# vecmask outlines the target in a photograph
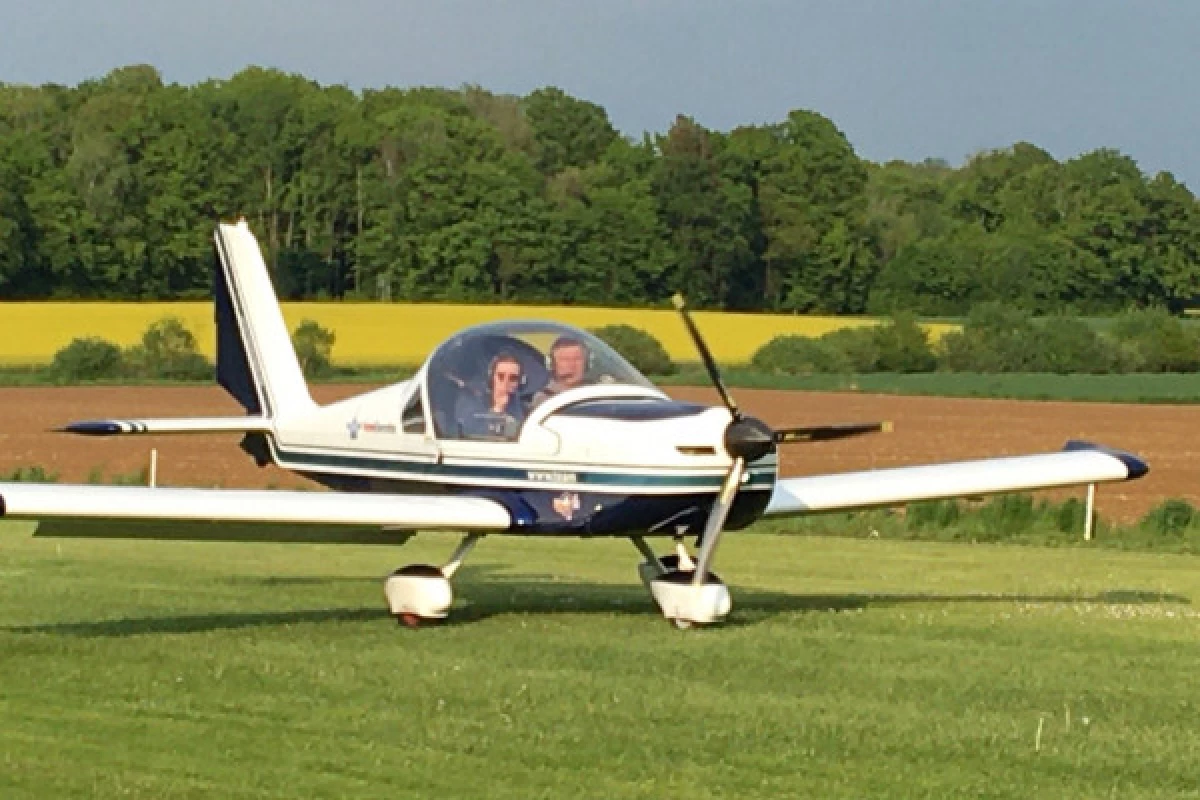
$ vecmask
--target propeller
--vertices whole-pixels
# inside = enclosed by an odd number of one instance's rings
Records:
[[[777,444],[826,441],[873,433],[892,431],[892,422],[853,423],[798,427],[774,430],[760,420],[743,414],[725,385],[716,362],[690,314],[682,294],[673,296],[673,304],[679,312],[716,391],[731,414],[732,419],[725,433],[725,447],[731,456],[753,461],[771,452]]]
[[[680,314],[715,389],[732,416],[724,434],[724,445],[733,462],[707,519],[693,579],[693,585],[703,585],[720,536],[746,469],[746,464],[773,452],[778,444],[834,440],[872,433],[892,431],[891,422],[839,424],[791,428],[774,430],[761,420],[743,414],[722,380],[717,364],[689,312],[682,294],[676,293],[673,298],[673,304]]]
[[[838,439],[873,433],[890,433],[894,428],[890,421],[883,422],[839,424],[781,429],[774,430],[774,440],[776,444],[825,441]]]

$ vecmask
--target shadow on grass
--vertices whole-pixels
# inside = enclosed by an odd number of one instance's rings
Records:
[[[357,608],[296,610],[275,612],[220,612],[214,613],[139,617],[79,622],[50,623],[24,626],[9,626],[2,630],[12,633],[47,633],[85,637],[121,637],[160,634],[187,634],[234,630],[246,628],[274,627],[335,622],[358,622],[387,618],[386,609],[374,607]]]
[[[556,579],[553,575],[498,574],[503,565],[463,568],[457,583],[458,602],[450,614],[449,626],[465,625],[508,615],[621,614],[658,618],[659,613],[648,593],[638,584],[606,584]],[[1105,605],[1190,604],[1190,598],[1178,594],[1132,589],[1115,589],[1092,594],[965,593],[961,594],[895,593],[803,594],[732,587],[734,610],[726,625],[738,627],[758,624],[780,614],[841,612],[915,604],[1087,603]],[[378,606],[343,608],[179,614],[77,622],[61,622],[3,628],[10,633],[44,633],[88,637],[120,637],[159,634],[186,634],[243,629],[331,623],[390,622],[382,596]],[[257,582],[266,586],[378,581],[379,577],[307,576],[286,578],[264,578]]]

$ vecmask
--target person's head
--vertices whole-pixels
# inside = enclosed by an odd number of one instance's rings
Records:
[[[489,369],[489,392],[494,407],[498,405],[503,408],[516,391],[520,383],[521,377],[521,367],[517,358],[510,353],[502,352],[492,359]]]
[[[586,373],[588,354],[586,346],[579,339],[565,335],[559,337],[551,347],[551,368],[553,380],[566,388],[572,388],[582,384]]]

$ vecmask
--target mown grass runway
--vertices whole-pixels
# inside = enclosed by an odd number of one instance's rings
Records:
[[[734,589],[735,615],[724,628],[680,633],[661,621],[634,575],[635,552],[626,542],[487,539],[459,576],[460,605],[451,624],[417,631],[400,630],[383,612],[379,576],[407,560],[439,559],[453,546],[449,537],[426,535],[403,549],[42,541],[12,522],[0,528],[0,797],[782,797],[1194,797],[1200,784],[1197,668],[1200,663],[1200,560],[1187,556],[735,534],[722,545],[718,567]]]

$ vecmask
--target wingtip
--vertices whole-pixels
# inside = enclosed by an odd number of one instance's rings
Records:
[[[1094,451],[1106,454],[1122,462],[1127,470],[1127,480],[1134,480],[1145,476],[1149,471],[1148,463],[1136,455],[1126,451],[1087,441],[1074,439],[1068,441],[1064,446],[1064,451]]]
[[[119,423],[109,420],[89,420],[70,423],[60,428],[54,430],[54,432],[93,436],[115,435],[123,432],[124,428]]]

